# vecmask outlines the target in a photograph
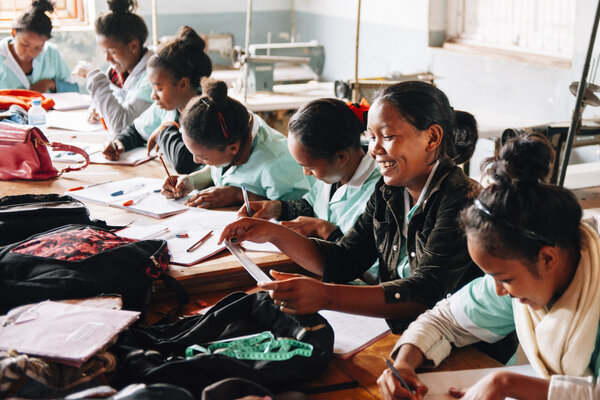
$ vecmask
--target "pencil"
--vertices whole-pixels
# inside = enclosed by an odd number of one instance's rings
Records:
[[[111,136],[105,121],[103,117],[100,117],[100,121],[104,129],[107,133],[109,141],[110,144],[113,149],[114,150],[116,151],[117,150],[115,146],[114,142]]]
[[[192,252],[196,250],[199,247],[212,235],[214,231],[212,230],[205,235],[195,243],[186,250],[188,252]]]
[[[169,182],[175,189],[176,184],[176,180],[173,178],[168,169],[162,157],[162,153],[159,153],[158,155],[159,159],[163,166],[165,170],[168,177]]]
[[[248,217],[252,217],[252,210],[250,206],[249,201],[247,190],[244,185],[241,186],[244,201]]]
[[[414,395],[414,392],[408,385],[404,380],[400,374],[395,368],[390,360],[382,354],[382,356],[386,364],[391,371],[393,375],[401,384],[404,389],[410,393]]]

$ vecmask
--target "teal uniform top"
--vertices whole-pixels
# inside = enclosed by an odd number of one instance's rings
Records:
[[[382,177],[374,159],[368,153],[364,155],[352,177],[347,183],[339,187],[330,199],[330,194],[332,185],[316,179],[312,189],[303,198],[312,206],[315,217],[324,220],[328,221],[338,226],[343,233],[347,233],[357,220],[358,216],[362,214],[378,180]]]
[[[148,140],[150,136],[162,123],[174,121],[178,122],[179,114],[177,110],[165,110],[161,108],[154,102],[149,108],[144,111],[141,115],[134,120],[133,125],[137,131],[144,140]]]
[[[261,118],[253,114],[252,142],[250,156],[245,164],[228,167],[224,173],[224,167],[210,166],[212,180],[215,186],[245,186],[248,191],[271,200],[298,200],[311,189],[312,179],[304,175],[301,167],[292,157],[288,151],[286,137],[266,124]]]
[[[477,338],[490,343],[498,341],[516,329],[513,311],[513,304],[519,299],[513,299],[509,296],[500,296],[496,293],[494,280],[489,274],[472,281],[450,297],[449,302],[450,308],[454,317],[461,327]],[[597,335],[595,348],[592,355],[589,367],[596,377],[600,376],[600,328]]]
[[[0,89],[29,89],[31,85],[43,79],[53,79],[56,83],[56,92],[75,92],[79,91],[79,86],[71,79],[71,70],[62,56],[59,52],[55,44],[46,41],[43,49],[39,55],[33,60],[33,68],[31,74],[26,75],[18,64],[12,53],[10,52],[9,45],[14,39],[10,36],[0,40]]]

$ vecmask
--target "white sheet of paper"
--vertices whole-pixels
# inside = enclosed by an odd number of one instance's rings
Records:
[[[103,131],[103,128],[101,124],[92,124],[87,121],[87,111],[81,111],[71,111],[67,112],[59,111],[54,111],[47,113],[46,122],[47,127],[79,132],[92,132]]]
[[[120,155],[120,159],[116,161],[112,161],[105,158],[105,156],[101,153],[97,153],[91,156],[90,157],[90,163],[97,164],[127,165],[133,166],[138,165],[145,162],[157,157],[156,153],[147,154],[147,149],[144,147],[140,147],[125,152]]]
[[[89,94],[85,94],[74,92],[63,92],[61,93],[44,93],[45,96],[53,99],[55,103],[54,110],[62,111],[84,109],[88,109],[92,102],[91,96]]]

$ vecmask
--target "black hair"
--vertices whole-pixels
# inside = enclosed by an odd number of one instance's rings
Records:
[[[148,36],[148,30],[144,21],[140,16],[134,13],[137,7],[137,0],[107,0],[107,2],[110,12],[102,14],[96,19],[95,24],[96,33],[105,37],[109,37],[122,43],[127,44],[133,40],[138,39],[141,49],[142,48]]]
[[[47,0],[33,0],[30,8],[25,11],[17,20],[13,28],[18,32],[25,31],[33,32],[39,35],[43,35],[50,39],[52,30],[52,21],[46,14],[46,12],[54,12],[54,2]]]
[[[203,96],[197,96],[189,102],[182,113],[180,121],[185,132],[195,142],[205,147],[212,149],[216,148],[221,150],[232,143],[245,140],[248,135],[248,124],[250,116],[247,109],[238,101],[227,96],[227,85],[222,81],[204,77],[201,82]]]
[[[534,276],[538,276],[533,264],[537,260],[540,248],[545,245],[554,245],[579,252],[580,235],[579,226],[582,215],[582,210],[576,198],[569,190],[542,181],[549,176],[554,160],[554,151],[544,134],[531,131],[507,141],[500,150],[499,155],[485,160],[482,166],[485,175],[492,182],[477,196],[476,203],[461,211],[460,222],[466,234],[472,235],[488,254],[504,259],[520,259],[525,261]]]
[[[405,81],[384,88],[376,94],[373,102],[380,101],[393,105],[402,115],[405,119],[419,130],[425,130],[435,124],[439,125],[444,130],[438,158],[448,156],[458,164],[468,161],[473,153],[478,136],[477,123],[472,115],[463,111],[454,111],[450,105],[447,96],[439,89],[433,85],[422,81]]]
[[[162,44],[158,48],[156,52],[148,61],[147,67],[157,68],[162,68],[170,72],[177,81],[185,77],[190,78],[190,83],[193,88],[199,88],[201,77],[210,76],[212,69],[212,64],[210,59],[204,50],[206,46],[205,42],[190,26],[183,26],[179,28],[177,37]]]
[[[291,118],[288,125],[289,134],[294,136],[305,150],[314,157],[329,160],[333,158],[338,151],[350,149],[360,149],[360,134],[365,131],[365,126],[345,102],[337,99],[329,98],[314,100],[303,104]]]

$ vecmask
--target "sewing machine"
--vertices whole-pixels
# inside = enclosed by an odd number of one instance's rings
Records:
[[[244,64],[248,64],[248,91],[272,91],[274,83],[306,82],[310,80],[318,80],[323,69],[325,59],[323,46],[314,41],[309,42],[253,44],[248,46],[248,54],[239,46],[234,46],[232,54],[232,60],[235,68],[241,68]]]

